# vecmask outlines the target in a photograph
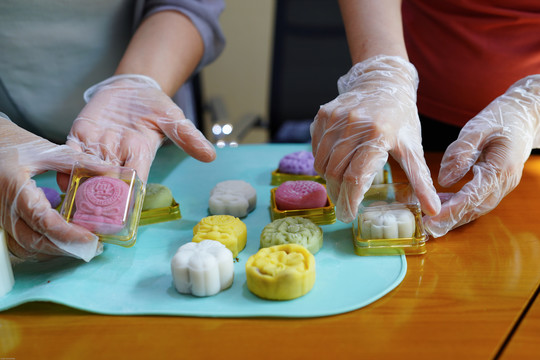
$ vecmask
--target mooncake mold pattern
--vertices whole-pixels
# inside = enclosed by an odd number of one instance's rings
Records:
[[[234,277],[234,266],[232,252],[222,244],[213,240],[205,240],[198,243],[191,242],[183,245],[178,249],[171,262],[171,268],[174,284],[177,291],[183,294],[190,294],[200,297],[211,296],[216,294],[232,285]]]
[[[214,215],[203,218],[193,229],[194,236],[192,240],[194,242],[200,242],[204,240],[213,240],[218,241],[226,246],[233,253],[233,257],[237,257],[240,252],[244,249],[247,241],[247,229],[245,224],[240,219],[230,215]]]
[[[122,230],[128,209],[129,185],[122,180],[105,176],[98,176],[87,179],[80,185],[75,196],[75,211],[72,222],[88,229],[93,232],[100,234],[115,234]]]
[[[230,215],[238,217],[244,217],[256,207],[256,191],[250,184],[242,180],[229,180],[218,183],[211,191],[209,201],[209,213],[215,215]]]
[[[278,170],[279,172],[284,173],[300,175],[311,175],[315,176],[317,173],[314,168],[314,157],[312,152],[306,151],[300,151],[292,153],[286,155],[280,160]]]
[[[260,238],[260,247],[263,248],[276,245],[289,244],[296,244],[304,246],[309,251],[313,254],[315,254],[319,251],[323,244],[323,233],[322,229],[310,220],[306,218],[295,216],[275,220],[263,228]]]
[[[296,244],[285,244],[260,249],[257,253],[251,256],[246,263],[247,288],[254,294],[263,299],[276,300],[289,300],[297,298],[304,295],[310,291],[314,286],[316,273],[314,256],[303,246]]]
[[[275,192],[275,200],[278,210],[308,209],[324,207],[327,203],[327,197],[326,188],[321,184],[314,181],[304,180],[299,180],[295,181],[286,181],[277,188]]]

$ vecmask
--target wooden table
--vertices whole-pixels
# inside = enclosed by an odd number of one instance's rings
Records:
[[[538,358],[539,350],[538,348],[540,339],[540,299],[537,292],[533,302],[531,302],[531,308],[525,309],[523,319],[513,335],[508,345],[502,354],[502,359],[515,359]]]
[[[65,359],[106,358],[224,358],[241,359],[250,356],[258,359],[275,358],[343,359],[358,356],[365,358],[462,359],[519,358],[527,356],[540,358],[536,340],[540,337],[540,300],[533,301],[540,282],[540,221],[537,207],[540,202],[540,156],[529,158],[520,185],[489,214],[440,238],[429,240],[427,255],[407,257],[408,271],[402,283],[385,297],[362,309],[335,316],[307,319],[279,319],[259,318],[237,319],[143,316],[104,316],[87,313],[48,303],[31,303],[0,313],[0,358],[30,359],[41,358]],[[442,154],[426,154],[435,179]],[[395,181],[405,179],[395,163],[391,165]]]

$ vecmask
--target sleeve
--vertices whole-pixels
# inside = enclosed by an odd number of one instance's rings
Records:
[[[204,54],[195,72],[198,72],[201,68],[215,60],[219,56],[223,50],[225,45],[225,38],[219,22],[219,17],[225,8],[224,0],[146,0],[143,11],[143,18],[160,11],[172,10],[181,12],[189,18],[198,30],[204,42]]]

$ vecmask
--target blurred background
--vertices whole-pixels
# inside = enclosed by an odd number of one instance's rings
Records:
[[[224,52],[216,61],[205,68],[200,76],[201,98],[203,115],[202,129],[207,137],[217,143],[221,140],[222,144],[274,142],[309,142],[309,125],[321,105],[333,99],[337,94],[336,80],[348,71],[351,65],[339,9],[336,1],[320,0],[226,0],[226,8],[221,17],[221,23],[227,42]]]
[[[224,51],[218,59],[203,70],[201,77],[201,82],[204,101],[207,105],[209,100],[217,97],[221,98],[226,108],[228,118],[232,121],[236,121],[246,114],[259,114],[268,120],[269,83],[273,33],[276,0],[255,1],[235,0],[226,0],[226,8],[221,17],[221,22],[227,43]],[[258,127],[248,132],[242,142],[251,143],[266,142],[270,139],[266,128]],[[204,117],[207,124],[204,128],[207,136],[210,129],[208,117]]]

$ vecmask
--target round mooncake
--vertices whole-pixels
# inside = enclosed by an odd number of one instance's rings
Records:
[[[282,173],[301,175],[311,175],[315,176],[317,174],[314,168],[314,157],[312,153],[308,151],[299,151],[289,154],[285,155],[280,161],[278,171]]]
[[[307,209],[324,207],[327,203],[327,197],[326,188],[321,184],[314,181],[302,180],[296,181],[286,181],[277,188],[275,192],[275,201],[279,210],[286,210]]]
[[[306,218],[295,216],[275,220],[264,227],[260,237],[260,246],[261,248],[285,244],[296,244],[304,246],[306,248],[313,254],[317,253],[323,245],[323,233],[322,229],[310,220]]]
[[[229,215],[237,217],[243,217],[247,216],[249,212],[253,211],[256,205],[256,190],[248,183],[242,180],[228,180],[218,183],[211,191],[209,201],[209,212],[213,215]]]
[[[44,193],[52,208],[54,209],[58,207],[62,201],[61,196],[59,192],[52,188],[46,187],[40,187],[40,188]]]
[[[173,199],[172,193],[170,189],[164,185],[159,184],[155,183],[150,183],[146,185],[146,190],[142,210],[147,210],[167,207],[171,206]]]
[[[233,257],[237,257],[240,252],[245,248],[247,240],[247,226],[239,219],[230,215],[213,215],[201,219],[197,225],[193,229],[193,242],[200,242],[204,240],[216,240],[223,244],[233,253]]]
[[[250,257],[246,263],[246,276],[248,289],[254,294],[261,298],[272,300],[289,300],[297,298],[306,294],[313,288],[315,281],[315,257],[304,247],[297,244],[284,244],[261,249],[255,254]]]

